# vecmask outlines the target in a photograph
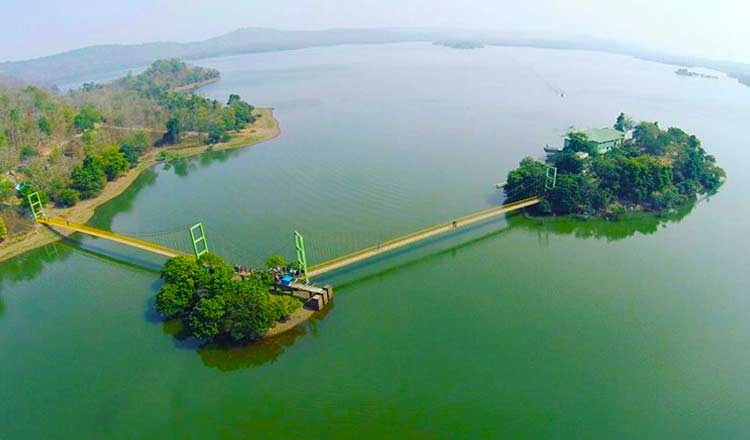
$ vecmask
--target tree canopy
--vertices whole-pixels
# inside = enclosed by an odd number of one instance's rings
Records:
[[[301,302],[294,297],[274,295],[270,293],[271,284],[267,277],[261,276],[262,271],[257,271],[258,276],[239,279],[235,276],[234,270],[218,256],[209,253],[196,260],[186,257],[176,257],[167,261],[161,273],[164,284],[157,293],[155,306],[157,311],[166,318],[174,318],[182,320],[185,327],[196,338],[213,340],[222,339],[238,342],[258,339],[272,327],[275,322],[288,316],[301,306]],[[280,261],[274,257],[268,261]]]
[[[613,128],[623,132],[626,132],[634,128],[634,122],[631,117],[621,112],[618,116],[614,125]]]

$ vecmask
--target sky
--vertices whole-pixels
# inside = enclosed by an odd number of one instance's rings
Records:
[[[131,0],[112,2],[100,0],[0,0],[0,61],[33,58],[95,44],[138,43],[157,41],[195,41],[219,35],[241,27],[271,27],[285,29],[321,29],[335,27],[413,27],[429,26],[519,31],[559,35],[588,35],[675,53],[746,62],[750,62],[750,0],[431,0],[218,0],[204,1],[182,0]]]

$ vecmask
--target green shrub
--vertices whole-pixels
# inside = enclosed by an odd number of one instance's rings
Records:
[[[12,180],[2,177],[0,177],[0,202],[6,199],[15,193],[15,189]]]
[[[88,155],[84,158],[83,165],[73,167],[71,174],[71,187],[75,190],[79,192],[82,199],[87,199],[97,196],[103,189],[106,184],[107,177],[102,167],[101,159]]]
[[[119,148],[113,147],[103,150],[100,158],[102,169],[104,172],[108,181],[112,181],[127,171],[130,167],[130,163],[122,152],[120,152]]]
[[[76,129],[81,132],[94,128],[95,124],[104,120],[102,113],[97,110],[93,105],[87,104],[81,108],[79,112],[75,117],[73,122]]]
[[[155,307],[158,313],[166,317],[172,317],[180,315],[186,312],[191,304],[193,298],[195,294],[194,286],[192,282],[187,283],[175,284],[166,283],[162,286],[156,296]]]
[[[282,267],[286,266],[286,262],[284,258],[282,256],[278,255],[274,255],[267,259],[266,264],[268,268]]]
[[[287,318],[298,309],[302,306],[302,302],[295,297],[287,295],[280,296],[274,295],[270,297],[270,299],[275,321],[281,320]]]
[[[123,141],[119,148],[119,150],[125,157],[129,163],[131,168],[137,167],[140,155],[147,149],[148,145],[145,133],[137,133]]]
[[[0,242],[4,241],[8,234],[7,226],[6,225],[4,219],[0,217]]]
[[[80,198],[80,194],[75,190],[71,188],[63,188],[56,196],[55,204],[60,207],[69,207],[74,206],[78,202]]]
[[[24,145],[20,151],[20,161],[24,161],[32,157],[38,156],[38,152],[35,148],[28,145]]]

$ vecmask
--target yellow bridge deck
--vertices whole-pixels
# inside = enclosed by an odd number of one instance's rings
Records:
[[[309,268],[308,276],[313,277],[360,262],[373,257],[435,236],[497,216],[537,204],[541,201],[542,197],[532,197],[485,210],[445,223],[437,225],[373,246],[336,258]]]
[[[111,232],[102,230],[88,226],[69,222],[63,219],[57,218],[44,218],[40,217],[37,222],[49,226],[62,228],[82,233],[91,236],[102,238],[150,252],[170,258],[186,254],[160,245]]]

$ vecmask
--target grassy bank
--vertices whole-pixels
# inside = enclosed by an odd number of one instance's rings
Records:
[[[201,154],[210,151],[217,151],[248,147],[274,138],[280,134],[280,127],[270,108],[258,108],[253,112],[256,117],[256,121],[241,131],[233,134],[228,142],[216,144],[212,146],[203,145],[196,140],[189,139],[180,144],[168,147],[153,149],[142,157],[138,166],[134,168],[116,180],[108,183],[99,196],[81,201],[71,208],[52,208],[47,210],[47,214],[51,217],[60,217],[75,223],[87,223],[93,216],[97,207],[111,200],[124,192],[136,179],[143,171],[157,164],[159,155],[163,152],[169,152],[171,158],[184,158]],[[0,243],[0,262],[9,259],[58,240],[70,233],[59,234],[39,225],[35,225],[31,230],[7,238],[4,242]]]

